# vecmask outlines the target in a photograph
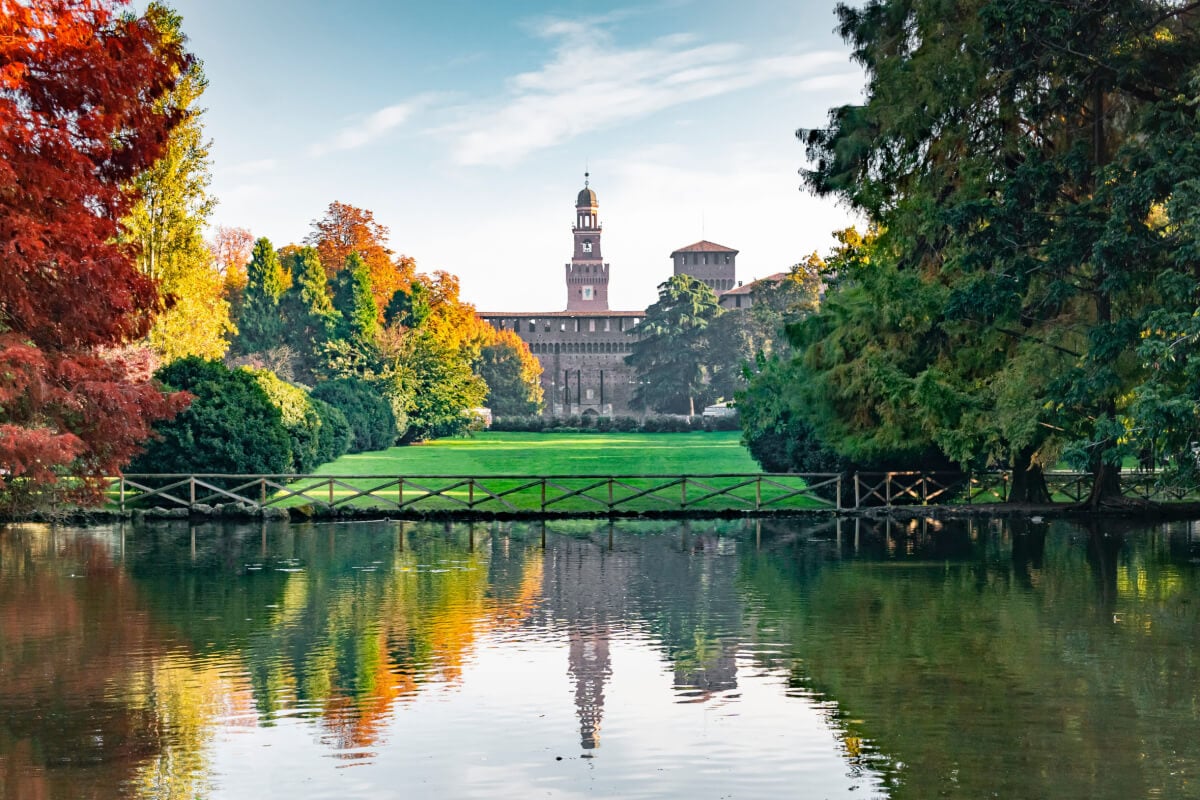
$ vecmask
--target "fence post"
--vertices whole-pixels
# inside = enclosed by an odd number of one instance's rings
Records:
[[[756,491],[755,510],[761,510],[761,485],[762,477],[760,473],[756,477]]]
[[[195,475],[189,475],[189,507],[194,507],[196,503],[195,480]]]
[[[686,508],[687,502],[687,480],[686,476],[682,476],[681,491],[681,509]]]
[[[842,490],[842,474],[838,472],[836,483],[836,504],[835,508],[839,513],[842,509],[842,500],[841,496]],[[839,531],[840,533],[840,526]]]
[[[328,482],[328,505],[332,507],[334,500],[334,482],[331,477]]]
[[[473,509],[474,505],[474,478],[470,478],[468,482],[468,508]]]
[[[403,506],[404,500],[404,480],[401,476],[398,480],[398,501],[399,505]]]
[[[125,475],[120,475],[119,506],[122,513],[125,511]]]
[[[613,487],[614,480],[611,475],[608,479],[608,506],[610,511],[612,511],[614,507],[614,485]]]
[[[891,508],[892,504],[891,485],[892,473],[888,472],[885,476],[885,507]]]
[[[541,512],[544,513],[546,508],[546,479],[543,475],[540,480],[541,486]],[[544,530],[543,528],[543,548],[544,546]]]
[[[922,506],[927,506],[928,492],[928,483],[929,481],[928,474],[922,471],[920,474],[922,501]]]
[[[265,477],[260,477],[260,509],[265,505],[266,497],[266,482]]]
[[[861,491],[859,474],[856,470],[853,477],[855,497],[855,510],[859,510],[861,507]]]

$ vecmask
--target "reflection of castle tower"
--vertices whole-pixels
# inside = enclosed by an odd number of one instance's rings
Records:
[[[579,720],[581,747],[588,751],[599,746],[599,731],[603,717],[606,685],[612,673],[609,642],[613,628],[629,620],[628,593],[633,580],[631,559],[628,553],[613,552],[595,542],[565,538],[548,552],[544,563],[542,594],[548,613],[568,624],[568,672],[574,684],[574,699]]]
[[[600,726],[603,714],[605,685],[611,673],[609,653],[609,632],[606,626],[586,632],[573,629],[570,634],[569,655],[569,672],[575,682],[575,700],[580,723],[581,747],[587,751],[598,746]]]

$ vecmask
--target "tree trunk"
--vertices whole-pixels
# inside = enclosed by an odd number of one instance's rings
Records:
[[[1085,501],[1085,505],[1091,510],[1096,511],[1106,504],[1120,504],[1123,500],[1120,484],[1120,467],[1105,463],[1099,463],[1093,467],[1093,483],[1089,496]]]
[[[1016,453],[1013,464],[1013,480],[1008,500],[1012,503],[1027,504],[1047,504],[1052,502],[1041,466],[1033,462],[1033,457],[1036,451],[1034,447],[1026,447]]]

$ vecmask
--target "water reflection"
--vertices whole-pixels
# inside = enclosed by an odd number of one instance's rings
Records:
[[[262,527],[169,526],[71,531],[24,525],[0,532],[0,798],[369,797],[402,789],[434,797],[612,796],[1093,797],[1200,797],[1200,674],[1196,528],[980,522],[773,521],[621,524],[574,522],[456,526],[400,523]]]

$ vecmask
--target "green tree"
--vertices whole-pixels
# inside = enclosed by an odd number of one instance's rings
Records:
[[[722,311],[711,288],[691,276],[677,274],[658,286],[659,298],[647,311],[645,319],[635,330],[638,338],[625,362],[635,368],[638,384],[631,401],[637,407],[649,407],[656,411],[694,414],[698,399],[706,399],[710,393],[706,385],[708,340],[706,334],[709,325]]]
[[[281,312],[286,325],[286,339],[296,353],[296,379],[311,385],[321,366],[321,357],[327,343],[336,331],[339,314],[334,308],[329,294],[327,277],[315,248],[305,247],[287,257],[285,267],[293,278],[292,286],[282,295]]]
[[[284,326],[280,308],[280,301],[286,288],[287,280],[274,248],[269,240],[264,237],[255,242],[252,257],[247,267],[247,283],[245,288],[242,316],[239,322],[239,349],[244,353],[254,353],[269,350],[283,344]]]
[[[805,180],[815,191],[847,201],[883,229],[876,274],[864,280],[857,317],[842,308],[844,324],[867,322],[872,304],[900,327],[892,343],[922,349],[917,354],[876,341],[873,365],[852,372],[864,381],[878,378],[846,412],[914,418],[930,438],[960,461],[1004,452],[1019,471],[1062,450],[1073,452],[1094,471],[1093,505],[1117,494],[1119,461],[1129,452],[1122,419],[1146,374],[1135,353],[1159,295],[1157,282],[1164,269],[1179,263],[1179,243],[1152,224],[1154,207],[1168,205],[1180,176],[1171,163],[1175,148],[1190,140],[1164,122],[1183,110],[1200,57],[1200,36],[1188,6],[1157,0],[1116,3],[1044,3],[1031,0],[873,0],[861,8],[839,7],[840,31],[868,76],[865,102],[832,110],[826,128],[801,132],[814,165]],[[860,365],[868,360],[858,349],[870,345],[847,334],[843,353]],[[847,371],[835,352],[817,370],[830,377]],[[1021,398],[1008,414],[996,413],[1003,398]],[[808,342],[829,356],[829,349],[813,336]]]
[[[336,329],[337,338],[347,340],[363,346],[373,343],[379,328],[378,321],[379,312],[372,290],[371,276],[368,266],[356,252],[346,258],[345,267],[336,274],[334,281],[333,306],[341,316]]]

